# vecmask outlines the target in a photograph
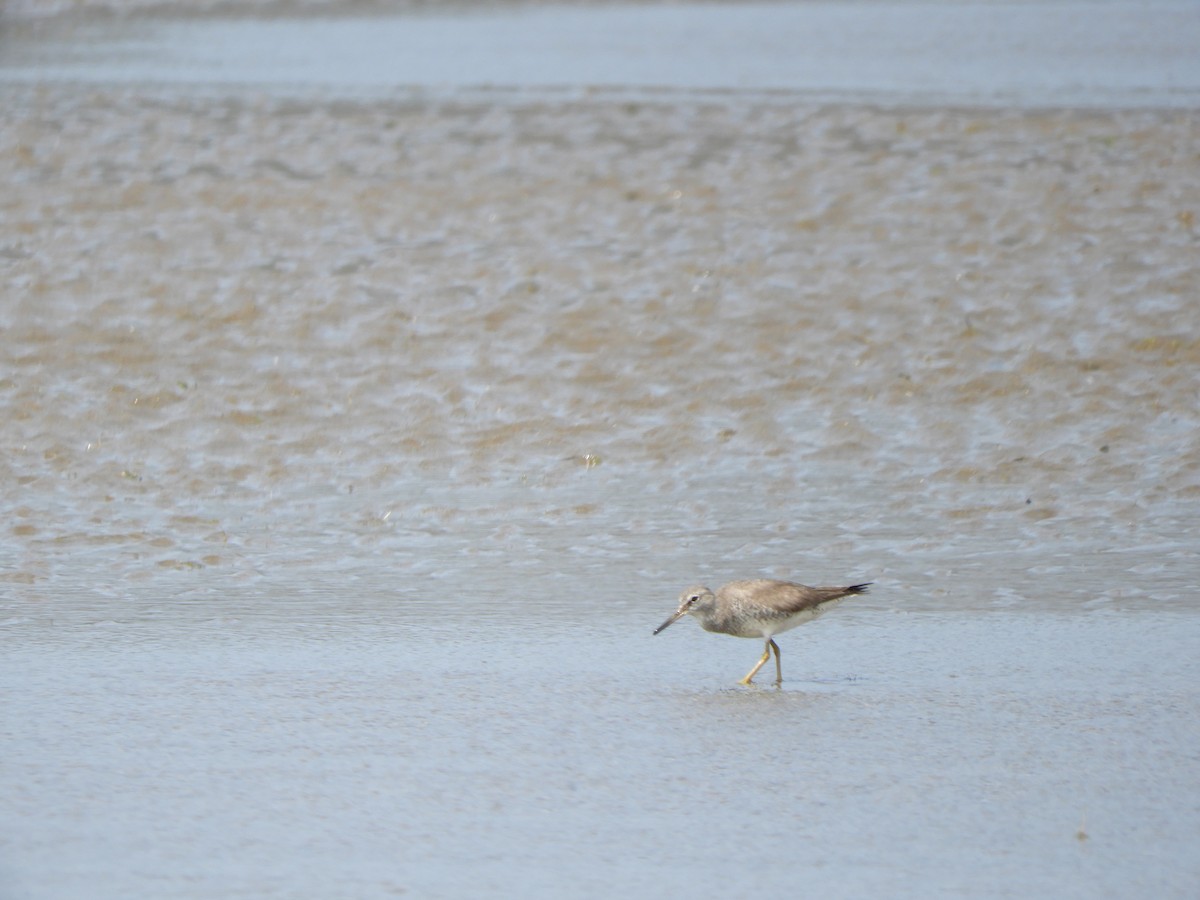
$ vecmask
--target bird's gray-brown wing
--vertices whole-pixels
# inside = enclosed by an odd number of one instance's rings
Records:
[[[821,607],[825,604],[848,596],[867,592],[869,583],[835,587],[815,587],[789,582],[759,580],[735,583],[728,588],[739,587],[738,593],[742,594],[756,605],[771,609],[780,615],[787,616]]]

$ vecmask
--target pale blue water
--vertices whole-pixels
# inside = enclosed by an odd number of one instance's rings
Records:
[[[884,588],[873,606],[849,604],[783,637],[785,689],[735,687],[760,645],[703,632],[689,622],[653,638],[649,630],[672,606],[672,598],[603,610],[610,597],[595,583],[578,593],[578,619],[520,627],[466,618],[412,619],[388,595],[359,595],[354,612],[305,609],[274,627],[220,615],[182,627],[105,623],[30,642],[21,628],[6,628],[0,674],[6,684],[2,888],[5,898],[227,897],[482,896],[597,897],[623,893],[712,898],[798,892],[834,897],[1190,897],[1200,873],[1194,847],[1200,816],[1193,801],[1200,764],[1199,628],[1195,615],[906,614]]]
[[[641,92],[658,90],[787,91],[825,100],[932,105],[950,102],[992,106],[1195,106],[1200,98],[1200,19],[1194,3],[1179,0],[1127,3],[866,2],[623,5],[587,7],[528,7],[495,11],[358,18],[134,20],[72,28],[59,39],[12,37],[5,43],[0,79],[215,85],[262,85],[376,93],[400,88],[453,89],[519,88],[527,90],[602,88]]]

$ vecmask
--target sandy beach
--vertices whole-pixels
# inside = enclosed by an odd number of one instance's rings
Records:
[[[622,891],[711,898],[804,890],[831,896],[1190,897],[1197,879],[1198,690],[1200,435],[1200,117],[1177,102],[1068,105],[854,102],[783,89],[305,84],[66,77],[71,25],[42,5],[18,27],[51,37],[0,66],[0,239],[4,556],[0,563],[0,657],[7,760],[0,773],[0,893],[9,898],[280,896],[607,896]],[[684,585],[756,575],[830,584],[874,581],[871,593],[784,637],[783,689],[736,687],[762,647],[681,624],[652,638]]]

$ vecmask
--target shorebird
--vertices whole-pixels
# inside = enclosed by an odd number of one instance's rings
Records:
[[[867,592],[869,582],[841,587],[813,587],[779,580],[756,579],[735,581],[720,587],[716,593],[704,586],[690,587],[681,594],[677,610],[653,632],[655,636],[685,615],[693,615],[706,631],[748,638],[761,638],[766,640],[763,657],[739,683],[748,685],[774,652],[777,672],[776,686],[782,685],[780,649],[773,639],[775,635],[810,621],[837,604],[846,597]]]

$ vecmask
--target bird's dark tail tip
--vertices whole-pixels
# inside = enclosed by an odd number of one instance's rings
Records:
[[[846,594],[863,594],[868,592],[868,588],[874,582],[868,582],[849,586],[844,589]]]

